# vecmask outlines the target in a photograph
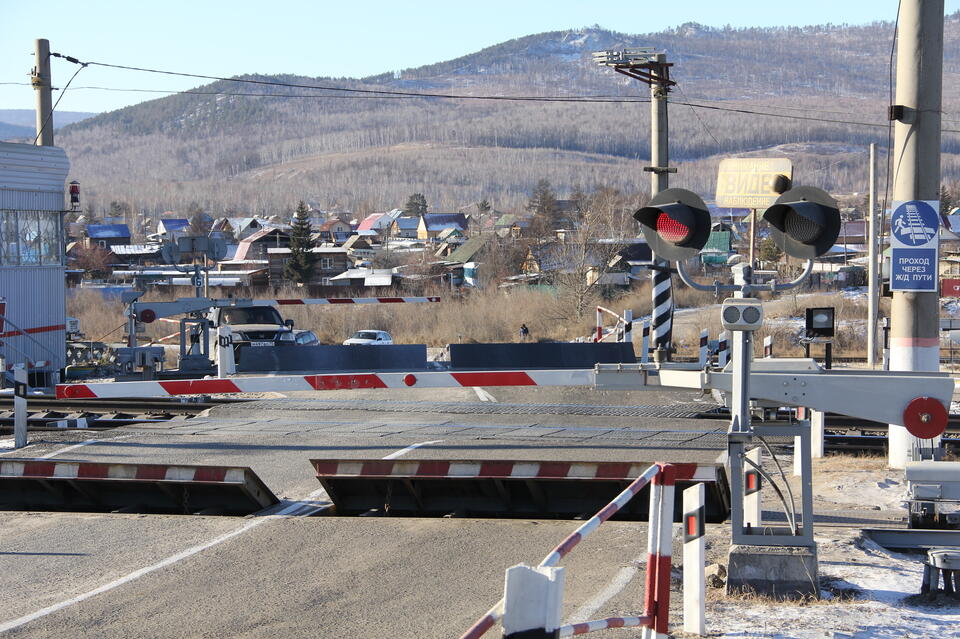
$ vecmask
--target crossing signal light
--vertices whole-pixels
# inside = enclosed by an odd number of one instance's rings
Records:
[[[839,234],[841,222],[837,203],[829,194],[818,188],[801,186],[786,191],[764,212],[763,217],[771,226],[771,235],[776,244],[787,254],[794,257],[810,259],[823,255],[834,245]]]
[[[670,260],[684,260],[695,256],[706,244],[711,231],[710,215],[702,199],[694,193],[684,189],[673,188],[662,191],[653,198],[649,204],[634,213],[634,217],[640,224],[644,237],[655,255],[660,258]]]

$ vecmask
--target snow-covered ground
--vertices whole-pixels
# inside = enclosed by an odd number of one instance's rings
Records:
[[[790,639],[891,639],[916,638],[943,639],[960,636],[960,600],[944,606],[941,599],[936,604],[919,605],[915,602],[922,578],[921,555],[904,555],[888,551],[869,540],[861,538],[858,530],[831,529],[829,533],[817,536],[822,596],[821,602],[783,603],[747,597],[715,600],[708,602],[707,629],[710,637]]]
[[[754,596],[727,597],[722,590],[709,590],[706,616],[708,636],[725,638],[818,639],[882,639],[921,638],[940,639],[960,637],[960,600],[947,600],[942,596],[935,602],[925,601],[918,597],[922,576],[924,555],[892,553],[862,536],[859,528],[816,526],[815,537],[817,543],[822,597],[820,601],[802,602],[777,602]],[[815,512],[822,513],[837,510],[900,516],[906,515],[902,472],[885,469],[883,460],[873,458],[829,457],[814,463]],[[729,532],[725,530],[714,542],[715,558],[724,564]],[[688,637],[683,632],[676,632],[675,636]],[[799,496],[799,486],[795,484],[794,491]]]

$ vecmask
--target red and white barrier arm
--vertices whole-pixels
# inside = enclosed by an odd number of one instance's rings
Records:
[[[435,296],[427,297],[386,297],[364,298],[304,298],[270,299],[252,300],[253,305],[323,305],[346,304],[376,304],[399,303],[433,303],[440,302],[442,298]]]
[[[616,617],[567,625],[559,627],[557,637],[567,637],[612,628],[641,627],[650,627],[652,624],[652,619],[648,617]]]
[[[544,558],[538,567],[549,567],[556,566],[562,558],[568,554],[576,545],[622,508],[645,486],[656,477],[660,470],[660,466],[653,465],[648,468],[608,504],[595,515],[581,525]]]
[[[592,386],[595,380],[594,369],[573,369],[569,370],[426,372],[404,373],[369,373],[219,378],[191,380],[112,382],[81,384],[59,384],[56,388],[56,397],[69,399],[92,398],[153,397],[181,395],[226,394],[304,390],[319,390],[410,388],[500,387],[511,386]]]

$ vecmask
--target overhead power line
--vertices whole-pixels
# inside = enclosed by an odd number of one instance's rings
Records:
[[[83,62],[74,57],[52,52],[51,56],[58,57],[82,66],[95,66],[140,72],[217,81],[269,86],[339,92],[353,95],[308,94],[304,95],[283,95],[218,91],[163,91],[151,89],[123,89],[107,87],[88,87],[99,90],[178,94],[215,95],[250,97],[304,98],[308,99],[362,97],[373,99],[397,98],[410,99],[435,98],[457,100],[489,100],[496,101],[590,103],[650,103],[649,98],[613,96],[515,96],[491,95],[465,95],[442,93],[403,91],[384,89],[365,89],[328,85],[287,82],[246,78],[237,78],[173,71],[100,62]],[[763,111],[737,107],[723,106],[703,100],[692,100],[674,101],[674,103],[708,110],[842,125],[881,128],[889,126],[886,122],[865,122]],[[945,133],[960,133],[960,129],[941,129]],[[776,105],[767,109],[778,109]]]

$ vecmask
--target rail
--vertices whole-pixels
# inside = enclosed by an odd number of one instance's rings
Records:
[[[642,626],[651,630],[658,636],[666,636],[669,607],[673,510],[675,481],[692,473],[687,464],[657,464],[649,467],[609,503],[560,542],[538,565],[538,569],[553,568],[581,542],[619,511],[648,484],[652,482],[649,504],[646,587],[643,616],[617,617],[565,625],[552,629],[561,638],[611,628]],[[512,612],[506,606],[507,594],[502,598],[461,635],[460,639],[477,639]]]

